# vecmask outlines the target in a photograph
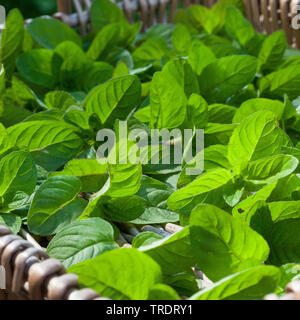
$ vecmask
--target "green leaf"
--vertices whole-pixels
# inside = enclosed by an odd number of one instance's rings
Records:
[[[193,251],[200,269],[213,281],[217,281],[231,274],[262,263],[268,258],[269,252],[269,248],[267,243],[261,236],[240,220],[232,216],[226,212],[214,206],[206,204],[201,204],[194,209],[191,214],[190,221],[191,242]]]
[[[238,203],[239,203],[243,195],[245,190],[244,185],[243,183],[233,182],[234,181],[230,181],[225,185],[224,190],[224,199],[229,206],[233,207]]]
[[[205,127],[208,121],[208,107],[207,103],[200,95],[193,93],[190,97],[187,103],[187,112],[185,121],[183,125],[185,129],[189,128],[193,129],[194,128],[198,129],[202,128],[206,128]]]
[[[267,201],[276,187],[277,183],[276,182],[274,183],[266,186],[261,189],[252,195],[242,201],[235,206],[232,212],[233,216],[238,216],[243,213],[249,211],[257,201]]]
[[[107,196],[113,198],[125,197],[129,197],[135,194],[139,190],[141,183],[142,172],[142,168],[140,164],[135,165],[129,164],[119,164],[113,165],[109,164],[109,178],[104,185],[100,191],[92,195],[88,205],[80,217],[80,220],[85,219],[92,216],[98,216],[101,214],[100,207],[103,202],[103,198]]]
[[[274,156],[266,157],[258,160],[249,162],[246,168],[242,173],[245,179],[246,179],[252,183],[257,184],[268,184],[272,183],[293,173],[298,166],[298,161],[295,157],[288,155],[276,155]]]
[[[115,4],[108,0],[95,0],[92,5],[91,10],[91,20],[94,28],[98,29],[99,30],[105,26],[105,25],[116,22],[125,21],[125,16],[122,10]]]
[[[163,236],[153,232],[141,232],[135,237],[134,238],[132,243],[132,247],[137,249],[142,246],[146,246],[151,244],[154,242],[163,238]]]
[[[30,231],[35,234],[47,236],[58,232],[58,228],[61,229],[79,216],[82,212],[84,208],[84,203],[80,199],[76,199],[78,194],[81,190],[81,182],[78,178],[71,176],[56,176],[45,181],[37,191],[32,201],[28,215],[28,226]]]
[[[1,69],[0,70],[0,93],[2,96],[4,92],[6,87],[6,82],[5,78],[6,74],[5,69],[3,64],[0,64]]]
[[[0,123],[0,155],[1,155],[5,154],[8,150],[12,148],[14,146],[11,143],[9,135],[6,129],[3,125],[4,124]]]
[[[75,222],[67,226],[57,233],[50,242],[47,248],[47,254],[51,257],[57,259],[62,262],[65,267],[68,268],[80,262],[94,258],[107,251],[114,249],[118,247],[114,240],[114,230],[111,224],[104,220],[99,218],[91,218],[89,219]]]
[[[147,28],[146,35],[146,39],[160,39],[164,41],[169,47],[171,47],[172,41],[172,36],[175,29],[175,25],[170,23],[163,23],[161,24],[155,24],[148,29]]]
[[[164,274],[174,274],[182,272],[192,267],[196,263],[192,250],[190,240],[190,231],[188,227],[187,227],[182,230],[178,232],[148,245],[144,245],[139,247],[139,251],[143,252],[147,254],[155,260],[160,266]]]
[[[7,227],[15,234],[19,233],[20,230],[22,225],[22,221],[21,217],[15,214],[9,213],[3,213],[5,214],[0,214],[0,224],[4,225]]]
[[[235,121],[233,121],[234,116],[238,109],[234,107],[228,105],[220,104],[213,104],[208,106],[208,118],[209,122],[214,123],[227,124]]]
[[[93,62],[89,68],[87,68],[85,77],[83,81],[84,89],[87,93],[88,92],[95,87],[107,81],[112,78],[114,70],[114,69],[110,64],[103,62]]]
[[[173,32],[172,37],[172,43],[175,50],[181,53],[185,54],[188,50],[192,42],[192,38],[190,33],[186,27],[182,24],[177,24]]]
[[[276,119],[275,114],[267,111],[261,111],[255,113],[244,120],[234,131],[230,140],[228,148],[228,158],[234,169],[238,173],[251,161],[258,160],[262,158],[280,153],[281,147],[286,141],[286,137],[280,128],[276,124]]]
[[[55,170],[79,153],[83,147],[83,142],[77,134],[75,127],[74,127],[63,122],[53,121],[32,121],[28,122],[20,123],[9,128],[8,132],[12,144],[20,148],[27,148],[31,153],[37,164],[41,165],[50,171]]]
[[[74,159],[68,162],[63,171],[54,172],[49,175],[49,177],[58,176],[75,176],[81,180],[82,184],[82,192],[95,192],[100,190],[103,186],[108,178],[108,165],[100,164],[97,159]]]
[[[7,155],[1,159],[0,164],[0,212],[4,213],[23,206],[28,200],[35,188],[37,175],[35,165],[30,153],[23,151],[16,151]]]
[[[264,295],[273,292],[280,279],[280,273],[279,269],[273,266],[257,266],[234,274],[227,277],[214,284],[214,285],[199,292],[192,296],[189,300],[237,300],[262,299]]]
[[[187,10],[188,18],[191,22],[194,27],[199,31],[203,28],[208,33],[212,33],[216,31],[219,29],[220,23],[219,17],[218,16],[214,14],[213,10],[209,10],[209,9],[201,5],[191,5]]]
[[[278,120],[282,119],[285,107],[283,103],[280,101],[262,98],[257,98],[255,99],[250,99],[241,104],[241,105],[237,110],[233,119],[234,124],[235,123],[239,123],[241,122],[250,116],[254,113],[261,111],[268,111],[273,112]]]
[[[25,83],[14,76],[12,76],[12,85],[11,89],[14,96],[14,100],[16,101],[17,105],[27,107],[36,107],[37,105],[44,108],[44,104],[43,103],[37,96],[30,87],[25,84]]]
[[[120,28],[118,24],[109,24],[111,25],[104,26],[101,31],[99,31],[92,43],[87,52],[87,57],[92,60],[96,61],[104,59],[113,46],[117,45],[118,40],[119,38],[119,34]]]
[[[271,97],[277,96],[281,97],[285,95],[285,94],[292,100],[299,96],[300,76],[300,65],[296,65],[294,66],[290,66],[286,68],[275,71],[269,74],[265,77],[260,79],[259,86],[260,90],[264,96],[273,96]]]
[[[142,215],[145,210],[146,205],[143,199],[137,196],[119,197],[115,198],[103,199],[101,203],[101,208],[103,212],[105,218],[109,219],[109,220],[121,222],[134,220]]]
[[[213,145],[204,149],[205,159],[204,157],[205,164],[204,166],[206,171],[213,169],[222,168],[231,169],[231,166],[227,159],[227,153],[228,151],[227,146],[219,145]]]
[[[250,22],[244,17],[242,13],[238,8],[234,7],[228,7],[227,10],[225,27],[227,32],[230,36],[238,41],[241,45],[245,45],[251,38],[255,36],[255,32],[254,28]]]
[[[65,41],[72,41],[82,47],[82,41],[79,35],[72,29],[68,26],[57,19],[55,19],[48,17],[35,18],[29,25],[27,29],[35,41],[39,43],[43,47],[47,49],[54,49],[56,46]]]
[[[159,61],[161,58],[169,52],[169,50],[165,42],[161,39],[152,39],[152,38],[142,43],[142,45],[135,49],[135,50],[132,55],[135,63],[135,65],[142,66],[148,65],[151,62]]]
[[[254,57],[243,55],[245,56],[231,56],[220,59],[208,65],[202,72],[199,80],[200,90],[201,93],[207,101],[211,103],[218,102],[225,102],[230,97],[235,94],[254,79],[256,73],[257,63]]]
[[[300,263],[300,256],[299,252],[300,244],[299,230],[300,224],[300,219],[287,219],[278,222],[274,224],[271,236],[268,240],[270,247],[270,252],[269,263],[280,266],[280,265],[288,263]]]
[[[270,235],[272,232],[273,227],[272,214],[270,210],[270,208],[266,202],[262,200],[259,200],[253,204],[249,210],[238,214],[234,213],[233,216],[239,218],[250,226],[253,230],[257,232],[264,237],[265,240],[269,239]]]
[[[164,284],[157,284],[151,288],[147,300],[180,300],[178,295],[175,290],[171,288],[171,287]]]
[[[115,118],[121,118],[125,119],[128,113],[139,103],[141,95],[141,87],[139,79],[135,76],[128,75],[113,79],[93,89],[86,98],[83,104],[88,112],[95,112],[99,117],[102,123],[105,123],[111,115],[115,115]]]
[[[280,31],[275,32],[268,37],[263,43],[262,47],[259,53],[258,60],[258,66],[259,70],[263,70],[268,69],[274,70],[281,62],[285,51],[287,46],[287,42],[285,33],[282,30],[278,30]]]
[[[164,277],[164,282],[168,285],[170,286],[178,292],[181,296],[185,296],[186,297],[191,295],[199,290],[199,285],[195,276],[192,272],[187,272],[183,273],[173,275],[165,276]]]
[[[112,197],[118,197],[120,193],[120,190],[122,190],[122,196],[129,196],[134,194],[138,191],[140,187],[142,171],[140,165],[133,165],[129,164],[127,165],[112,165],[109,167],[110,171],[110,187],[108,195]]]
[[[184,92],[183,83],[180,85],[183,80],[183,68],[175,69],[173,67],[177,62],[170,61],[164,68],[162,72],[158,72],[154,74],[151,86],[150,100],[151,112],[151,127],[157,129],[167,129],[178,128],[184,121],[186,114],[186,106],[187,100]],[[182,74],[175,74],[174,70],[178,71]]]
[[[51,91],[53,92],[48,92],[45,97],[45,102],[46,106],[50,109],[59,109],[65,111],[72,106],[74,106],[78,105],[78,102],[68,93],[64,91]]]
[[[24,53],[18,57],[17,62],[17,66],[18,70],[25,79],[32,83],[49,89],[53,89],[57,85],[58,81],[59,73],[61,62],[60,58],[52,51],[45,49],[36,49]]]
[[[288,219],[296,219],[300,218],[300,201],[276,201],[278,202],[274,202],[268,203],[268,206],[271,213],[272,219],[275,222]]]
[[[15,68],[16,62],[18,56],[21,52],[23,43],[24,31],[24,20],[21,13],[18,8],[11,10],[6,19],[5,28],[1,35],[0,56],[0,62],[3,64],[7,74],[10,75],[12,74]]]
[[[82,262],[68,269],[68,271],[78,275],[80,284],[95,290],[104,297],[108,297],[114,300],[146,300],[150,290],[155,284],[160,282],[160,268],[151,258],[135,249],[127,249],[123,248],[107,252],[96,258]]]
[[[205,67],[214,62],[217,60],[214,54],[209,47],[208,47],[201,42],[199,41],[194,41],[189,51],[188,57],[188,61],[197,75],[200,76]]]
[[[189,214],[196,205],[203,202],[206,198],[209,193],[224,186],[232,177],[230,171],[223,169],[218,169],[202,174],[195,180],[186,186],[173,193],[169,198],[167,204],[173,211],[183,213]]]
[[[29,110],[22,107],[21,107],[10,105],[3,108],[3,112],[2,114],[1,101],[0,99],[0,119],[1,123],[7,127],[9,127],[18,123],[22,121],[28,117],[32,115],[33,114]]]

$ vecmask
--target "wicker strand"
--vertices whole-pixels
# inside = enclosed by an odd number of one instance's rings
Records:
[[[84,300],[100,298],[98,294],[93,289],[78,289],[78,280],[76,275],[72,274],[67,274],[61,262],[55,259],[50,259],[42,249],[33,247],[33,244],[17,235],[13,235],[11,231],[4,226],[0,225],[0,261],[6,272],[6,293],[0,289],[0,299],[16,299],[49,300],[68,299]]]
[[[300,48],[300,28],[293,30],[292,25],[292,19],[300,13],[297,9],[300,4],[300,0],[243,0],[245,8],[245,12],[246,16],[258,32],[266,32],[268,35],[282,28],[285,33],[289,44]],[[142,23],[142,31],[144,32],[148,28],[157,23],[171,23],[175,13],[179,6],[180,0],[125,0],[117,3],[124,12],[130,23],[134,23],[134,13],[138,13],[139,19]],[[81,34],[85,34],[89,21],[89,11],[93,1],[91,0],[72,0],[77,13],[72,13],[71,0],[58,0],[58,6],[59,12],[53,16],[72,27],[80,27]],[[195,4],[203,4],[208,7],[212,7],[218,0],[182,0],[184,8],[188,7]],[[300,18],[298,20],[300,25]]]

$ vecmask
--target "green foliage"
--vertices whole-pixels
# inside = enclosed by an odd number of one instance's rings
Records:
[[[46,248],[50,257],[59,259],[69,271],[78,274],[80,286],[93,288],[103,296],[113,299],[199,300],[260,299],[272,291],[283,295],[286,283],[299,278],[300,248],[300,66],[299,51],[289,48],[283,32],[278,31],[269,36],[258,34],[244,16],[241,0],[221,0],[211,10],[198,4],[177,11],[173,24],[156,25],[141,33],[141,22],[129,24],[121,8],[108,0],[95,0],[91,8],[93,32],[82,37],[66,25],[50,17],[37,18],[24,27],[24,19],[16,8],[8,14],[6,28],[1,34],[0,67],[0,222],[16,233],[25,228]],[[171,136],[139,151],[135,142],[142,142],[141,129],[148,134],[154,129],[176,129],[183,134],[187,128],[192,133],[184,147],[180,144],[186,139]],[[193,149],[192,160],[188,159],[189,146],[196,140],[198,129],[204,129],[204,150]],[[168,146],[172,153],[179,144],[183,158],[164,163],[163,147]],[[98,134],[101,129],[116,133],[113,148],[107,148],[107,140]],[[199,270],[213,282],[208,288],[199,277]],[[129,156],[141,155],[141,161],[127,163]],[[173,226],[167,223],[175,224],[178,231],[173,234],[165,232]],[[123,248],[125,240],[132,243],[132,248]],[[200,169],[195,176],[188,173],[195,169]]]

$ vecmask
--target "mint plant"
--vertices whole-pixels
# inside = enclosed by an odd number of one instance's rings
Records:
[[[113,299],[171,299],[219,300],[226,299],[261,299],[269,293],[283,294],[287,283],[300,276],[300,51],[288,46],[284,33],[278,30],[269,36],[257,33],[243,15],[243,2],[239,0],[221,0],[211,10],[197,4],[177,11],[173,24],[158,24],[141,33],[141,22],[129,23],[120,8],[108,0],[95,0],[91,9],[92,32],[83,37],[63,23],[50,17],[36,18],[26,26],[18,8],[8,12],[5,30],[1,33],[0,70],[0,223],[8,226],[15,234],[26,230],[46,249],[49,256],[60,260],[69,271],[78,274],[81,286],[93,288],[101,295]],[[149,132],[155,132],[166,137],[149,146]],[[204,136],[204,146],[200,151],[194,146],[202,132]],[[166,145],[172,153],[170,158],[163,152]],[[208,287],[203,280],[203,274],[211,281]],[[181,154],[180,163],[176,157],[176,150]],[[168,232],[171,225],[177,232]],[[187,156],[193,151],[192,160]]]

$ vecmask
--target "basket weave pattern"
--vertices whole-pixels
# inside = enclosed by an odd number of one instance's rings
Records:
[[[35,248],[30,242],[25,240],[18,236],[12,234],[10,230],[0,224],[0,263],[5,269],[5,278],[6,290],[0,290],[0,300],[85,300],[104,300],[96,292],[91,289],[79,289],[78,278],[75,274],[67,274],[63,265],[57,259],[50,259],[46,253],[40,248]]]
[[[58,260],[50,259],[44,251],[18,236],[13,235],[9,229],[0,225],[0,264],[6,268],[6,290],[0,290],[0,300],[11,299],[52,300],[104,300],[96,292],[90,289],[79,289],[77,276],[73,274],[67,274],[63,266]],[[291,27],[291,22],[296,13],[295,7],[300,4],[300,0],[244,0],[247,17],[255,27],[257,31],[269,34],[279,29],[284,29],[289,44],[300,48],[300,29],[294,31]],[[171,22],[175,13],[179,6],[179,0],[123,0],[119,4],[124,11],[129,21],[132,22],[135,13],[139,14],[139,18],[143,23],[143,30],[157,23],[164,23]],[[92,0],[57,0],[58,12],[54,16],[72,27],[79,27],[83,35],[89,27],[89,10],[92,4]],[[265,300],[300,300],[300,281],[294,281],[287,286],[287,294],[280,298],[273,294],[266,296]],[[202,4],[209,7],[215,4],[218,0],[183,0],[183,6],[187,7],[193,4]],[[72,13],[74,8],[77,13]]]
[[[248,19],[253,25],[258,32],[263,32],[270,34],[280,29],[284,30],[289,44],[294,46],[300,48],[300,28],[296,30],[292,28],[292,21],[294,17],[300,13],[297,9],[300,4],[300,0],[243,0],[245,7],[245,13]],[[133,23],[133,17],[136,12],[139,16],[139,20],[143,22],[143,31],[157,23],[163,23],[172,22],[175,13],[178,8],[180,3],[186,8],[191,5],[196,4],[201,4],[211,8],[218,0],[185,0],[181,1],[177,0],[123,0],[117,3],[123,10],[129,21]],[[85,34],[89,21],[89,10],[92,4],[93,0],[58,0],[58,13],[54,16],[72,27],[80,27],[81,33]],[[77,12],[72,14],[72,7]]]

